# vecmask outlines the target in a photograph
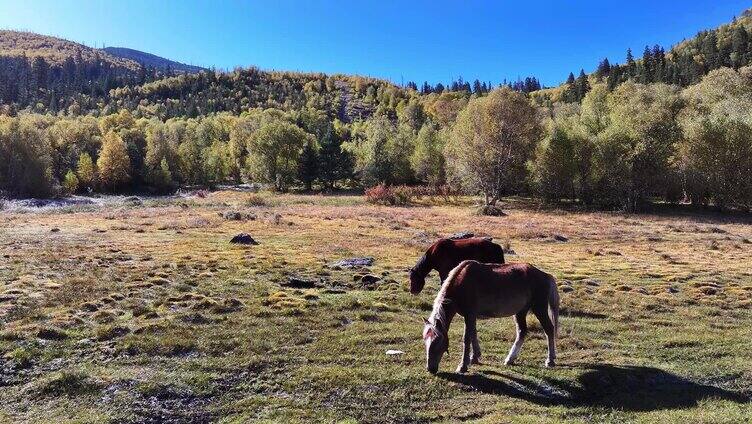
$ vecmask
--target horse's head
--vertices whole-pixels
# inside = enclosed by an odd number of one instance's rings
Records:
[[[424,254],[418,261],[414,267],[409,270],[409,274],[410,290],[411,294],[419,294],[425,285],[425,278],[431,270],[431,265],[429,262],[428,255]]]
[[[426,276],[418,271],[414,268],[410,268],[409,274],[410,290],[411,294],[419,294],[425,285],[425,280]]]
[[[440,325],[433,324],[428,320],[424,319],[423,339],[426,347],[426,364],[427,370],[434,375],[439,370],[439,364],[444,353],[448,352],[449,341],[448,338],[448,333],[443,330]]]

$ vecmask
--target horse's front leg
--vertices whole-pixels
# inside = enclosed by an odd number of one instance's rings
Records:
[[[476,327],[476,319],[472,316],[465,316],[465,328],[463,340],[463,353],[461,361],[457,368],[456,372],[460,373],[464,373],[466,372],[471,361],[471,349],[474,341],[477,336]]]

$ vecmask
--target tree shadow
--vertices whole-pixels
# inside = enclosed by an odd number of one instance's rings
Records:
[[[741,403],[752,401],[752,396],[748,393],[735,392],[710,385],[698,383],[657,368],[636,366],[619,366],[603,364],[571,367],[584,370],[574,381],[568,381],[549,378],[533,379],[490,371],[468,375],[440,373],[440,377],[486,394],[510,396],[544,406],[557,405],[576,407],[591,407],[639,412],[643,412],[691,407],[706,399],[717,399]]]

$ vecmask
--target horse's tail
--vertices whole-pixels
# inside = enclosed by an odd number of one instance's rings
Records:
[[[556,281],[554,277],[549,275],[548,311],[549,317],[554,327],[554,331],[555,337],[558,337],[558,322],[560,302],[560,297],[559,295]]]

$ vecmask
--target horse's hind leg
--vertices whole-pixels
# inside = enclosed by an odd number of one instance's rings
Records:
[[[525,310],[518,312],[514,317],[517,329],[516,338],[510,350],[508,355],[505,360],[505,365],[512,365],[518,356],[526,335],[528,331],[527,327],[526,318],[528,311],[526,308]]]
[[[534,312],[542,327],[546,335],[548,346],[548,355],[545,364],[546,367],[551,367],[555,366],[556,352],[556,335],[555,326],[548,314],[546,307],[541,308],[534,308],[533,312]]]

